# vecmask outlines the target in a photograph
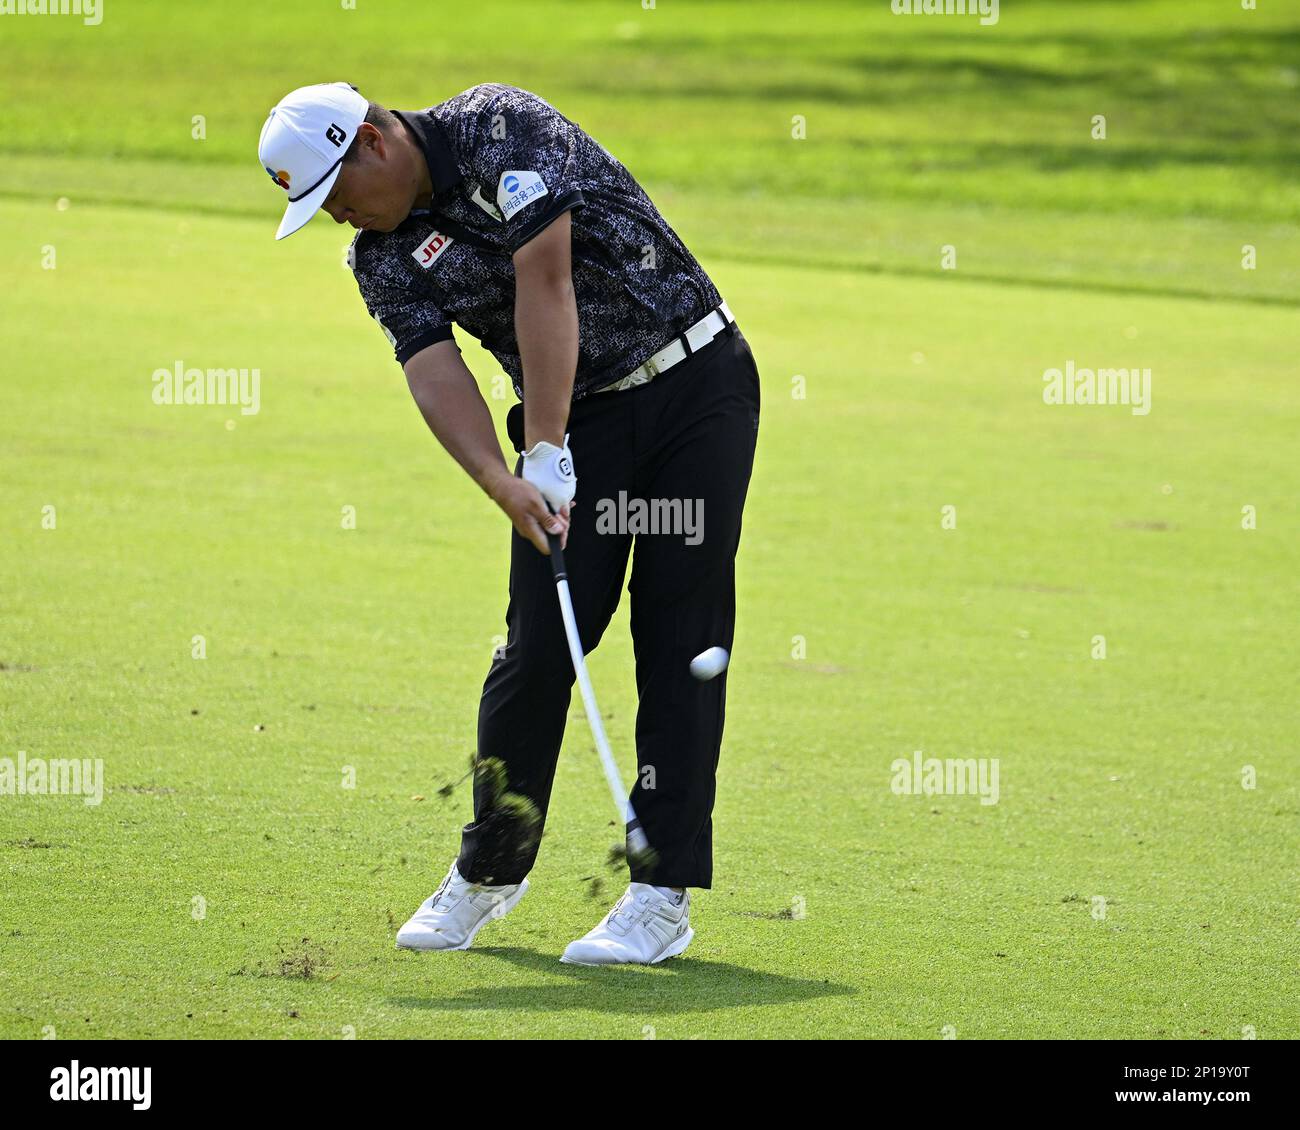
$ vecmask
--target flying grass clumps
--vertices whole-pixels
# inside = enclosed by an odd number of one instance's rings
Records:
[[[477,761],[475,753],[471,752],[468,758],[468,769],[460,778],[441,787],[437,792],[440,797],[447,799],[454,795],[456,789],[475,773]]]
[[[658,860],[657,854],[650,847],[639,853],[629,850],[625,844],[614,843],[608,850],[606,861],[607,868],[613,873],[617,874],[626,866],[636,866],[644,870],[652,871]],[[598,875],[585,876],[579,881],[590,884],[587,893],[592,899],[599,898],[603,892],[604,886],[602,878]]]
[[[471,755],[468,772],[458,780],[439,789],[439,795],[445,798],[452,796],[459,785],[472,775],[476,794],[482,800],[483,822],[496,821],[509,826],[509,833],[501,838],[512,845],[511,849],[518,857],[533,853],[540,836],[541,816],[536,806],[529,798],[509,790],[504,762],[497,758],[478,759]],[[617,842],[609,848],[605,865],[611,872],[618,873],[626,866],[652,872],[659,858],[649,846],[639,852]],[[581,882],[592,883],[591,894],[596,898],[603,884],[597,875],[582,878]]]
[[[479,760],[474,766],[475,790],[480,795],[486,820],[498,819],[517,824],[526,846],[530,848],[536,843],[540,833],[541,815],[535,804],[524,795],[510,791],[503,762],[495,757]]]
[[[498,758],[486,758],[475,762],[472,769],[478,811],[482,813],[479,823],[484,826],[495,825],[500,827],[500,833],[492,836],[493,841],[503,845],[497,859],[498,866],[512,865],[519,861],[530,863],[540,838],[542,821],[540,812],[532,800],[507,788],[508,783],[504,763]],[[494,878],[489,875],[484,881],[491,886]]]
[[[628,848],[625,844],[611,844],[607,858],[607,866],[614,871],[618,871],[625,865],[648,871],[652,871],[658,860],[657,855],[652,848],[647,847],[639,852]]]

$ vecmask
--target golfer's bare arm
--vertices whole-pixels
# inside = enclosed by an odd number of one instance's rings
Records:
[[[525,449],[541,440],[563,445],[578,356],[578,319],[571,272],[571,222],[567,211],[515,253],[516,287],[515,326],[526,386],[524,402]],[[413,397],[433,435],[471,477],[508,514],[518,532],[544,552],[549,552],[543,527],[550,516],[538,490],[512,474],[504,462],[490,414],[477,385],[453,342],[443,341],[420,351],[403,366]],[[567,506],[558,519],[567,542]]]
[[[475,380],[453,341],[435,343],[414,355],[404,365],[409,388],[422,415],[433,434],[456,461],[511,519],[517,531],[544,553],[550,553],[542,526],[550,517],[540,493],[530,484],[514,476],[504,461],[492,418]],[[558,519],[567,542],[567,514]]]
[[[565,211],[513,255],[516,279],[514,322],[524,376],[524,430],[526,450],[540,441],[563,445],[578,358],[579,325],[571,271],[571,214]]]

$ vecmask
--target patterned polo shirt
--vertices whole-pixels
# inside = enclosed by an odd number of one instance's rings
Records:
[[[522,399],[522,368],[514,326],[515,276],[512,255],[565,211],[572,212],[572,275],[580,327],[574,400],[630,372],[721,303],[713,283],[626,168],[600,144],[538,96],[506,84],[478,85],[421,112],[396,112],[422,149],[433,184],[432,209],[415,211],[392,232],[359,231],[348,256],[367,309],[385,331],[401,364],[431,344],[452,338],[453,322],[495,356]]]

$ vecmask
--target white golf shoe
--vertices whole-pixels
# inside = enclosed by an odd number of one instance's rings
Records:
[[[516,885],[488,886],[472,883],[462,878],[454,862],[445,879],[397,933],[396,947],[417,950],[466,950],[478,932],[490,919],[502,917],[514,907],[528,890],[527,879]]]
[[[655,886],[633,882],[597,927],[581,938],[569,944],[560,960],[565,963],[587,965],[620,964],[624,963],[655,964],[679,955],[686,949],[694,935],[689,923],[689,890],[674,898],[665,897]]]

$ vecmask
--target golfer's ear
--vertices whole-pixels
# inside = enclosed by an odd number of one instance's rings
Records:
[[[358,128],[356,136],[356,143],[359,148],[372,151],[382,159],[386,154],[386,139],[382,131],[372,124],[364,121]]]

